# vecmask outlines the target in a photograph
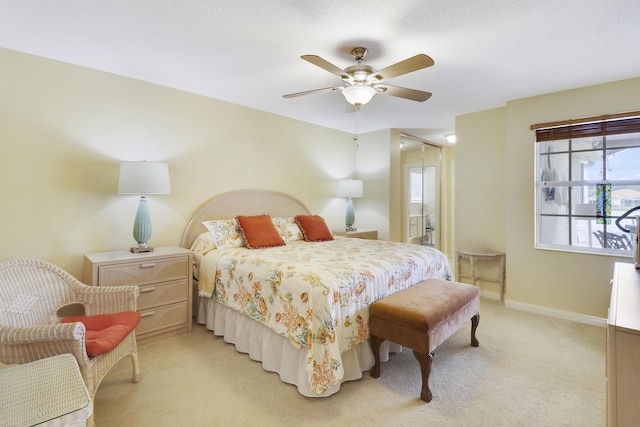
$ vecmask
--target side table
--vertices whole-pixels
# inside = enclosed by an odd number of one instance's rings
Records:
[[[340,236],[352,238],[359,238],[364,239],[377,240],[377,230],[361,229],[351,231],[334,231],[334,234]]]
[[[93,411],[93,405],[87,389],[84,383],[75,358],[69,354],[63,354],[20,365],[11,366],[0,370],[0,426],[24,426],[28,425],[49,426],[85,426]]]
[[[505,254],[501,253],[495,253],[473,252],[456,250],[457,260],[456,259],[457,272],[457,280],[464,278],[470,279],[473,285],[477,287],[476,283],[478,280],[496,283],[500,286],[500,300],[504,303],[505,283]],[[498,263],[498,277],[492,278],[477,276],[475,268],[476,266],[476,261],[492,261]],[[460,262],[463,259],[468,259],[470,264],[470,275],[461,275]]]

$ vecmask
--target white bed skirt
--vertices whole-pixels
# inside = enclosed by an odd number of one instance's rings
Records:
[[[198,298],[198,302],[193,305],[197,307],[196,322],[204,325],[216,335],[224,338],[225,342],[233,343],[239,352],[248,354],[252,360],[260,361],[264,370],[271,372],[277,372],[283,382],[296,385],[299,393],[308,397],[324,397],[332,395],[340,390],[340,384],[333,385],[321,395],[311,392],[308,385],[308,374],[305,369],[306,352],[295,348],[288,340],[260,323],[217,303],[211,298]],[[342,382],[360,379],[363,372],[371,369],[374,364],[374,357],[368,340],[341,355],[344,369],[344,376]],[[402,346],[386,341],[381,346],[380,351],[381,361],[388,361],[389,352],[398,352],[402,350]]]

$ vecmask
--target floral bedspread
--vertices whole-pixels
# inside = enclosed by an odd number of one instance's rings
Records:
[[[199,292],[201,296],[214,297],[216,301],[256,320],[289,339],[296,348],[307,348],[306,369],[309,374],[309,385],[312,392],[321,394],[330,386],[340,382],[343,376],[341,354],[366,340],[369,335],[369,304],[429,278],[452,279],[452,272],[446,256],[436,249],[424,246],[384,241],[335,237],[333,241],[311,243],[302,241],[288,242],[286,246],[262,249],[233,248],[211,251],[201,259],[199,275]]]

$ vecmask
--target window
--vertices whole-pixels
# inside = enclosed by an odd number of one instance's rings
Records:
[[[632,117],[606,116],[560,124],[535,125],[531,128],[536,130],[536,185],[535,198],[536,220],[536,248],[628,256],[633,256],[633,245],[636,216],[640,214],[640,208],[630,213],[630,209],[640,206],[640,113],[636,112]]]

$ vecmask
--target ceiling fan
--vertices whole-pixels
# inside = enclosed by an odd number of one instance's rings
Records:
[[[368,103],[378,93],[421,102],[425,101],[431,97],[431,93],[418,90],[384,84],[382,82],[388,79],[435,65],[433,59],[424,54],[419,54],[377,71],[372,67],[362,63],[368,51],[363,47],[356,47],[350,52],[358,64],[341,69],[321,57],[314,55],[303,55],[301,58],[337,76],[343,80],[343,86],[330,87],[283,95],[284,98],[291,98],[326,91],[336,92],[340,91],[349,103],[357,108]]]

